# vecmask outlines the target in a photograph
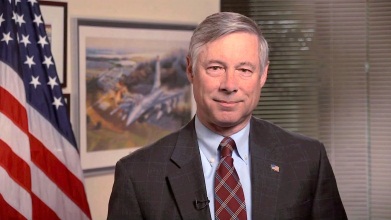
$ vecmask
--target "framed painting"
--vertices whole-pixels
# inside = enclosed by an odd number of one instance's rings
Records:
[[[45,27],[49,40],[51,47],[52,52],[56,66],[58,76],[62,87],[65,88],[67,85],[67,29],[67,3],[65,2],[43,1],[39,1],[41,11],[43,19],[45,23]]]
[[[177,130],[191,119],[191,90],[186,74],[186,59],[189,42],[195,25],[162,24],[152,23],[122,22],[79,19],[77,22],[78,34],[79,76],[80,106],[80,149],[82,166],[85,171],[103,168],[113,167],[120,158],[141,147],[145,146],[170,133]]]

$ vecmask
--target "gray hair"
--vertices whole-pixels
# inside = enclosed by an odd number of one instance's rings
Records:
[[[226,35],[238,32],[245,32],[249,33],[254,34],[258,37],[259,45],[259,59],[261,67],[261,74],[268,63],[268,57],[269,51],[268,44],[266,40],[263,36],[261,31],[257,24],[251,19],[243,15],[237,13],[229,12],[221,12],[210,15],[204,21],[200,23],[194,31],[191,39],[189,47],[188,56],[192,63],[192,68],[194,72],[198,56],[201,50],[204,45]]]

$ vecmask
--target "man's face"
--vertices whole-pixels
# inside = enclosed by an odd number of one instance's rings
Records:
[[[205,45],[200,52],[195,66],[196,70],[192,70],[190,60],[188,60],[188,77],[193,86],[194,97],[197,104],[197,115],[202,123],[210,129],[225,136],[230,135],[237,132],[245,126],[250,119],[253,109],[257,106],[262,88],[266,80],[267,74],[267,66],[261,74],[258,46],[258,39],[256,35],[242,32],[227,35]]]

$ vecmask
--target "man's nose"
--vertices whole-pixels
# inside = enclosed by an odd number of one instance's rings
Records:
[[[226,92],[233,93],[231,92],[236,92],[238,89],[238,80],[239,80],[236,76],[234,71],[229,71],[227,70],[225,74],[222,77],[221,82],[220,89]]]

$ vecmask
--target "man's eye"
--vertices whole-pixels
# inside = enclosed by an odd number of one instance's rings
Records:
[[[237,70],[239,71],[241,75],[246,76],[251,76],[253,72],[253,71],[250,70],[245,68],[242,68]]]
[[[223,68],[219,66],[212,66],[210,67],[209,68],[209,69],[213,70],[216,71],[214,70],[219,70]]]
[[[224,73],[224,68],[221,66],[210,66],[207,68],[207,72],[212,75],[215,76],[219,75],[223,73]]]
[[[244,72],[252,72],[249,70],[244,68],[240,68],[242,69],[239,69],[239,71]]]

